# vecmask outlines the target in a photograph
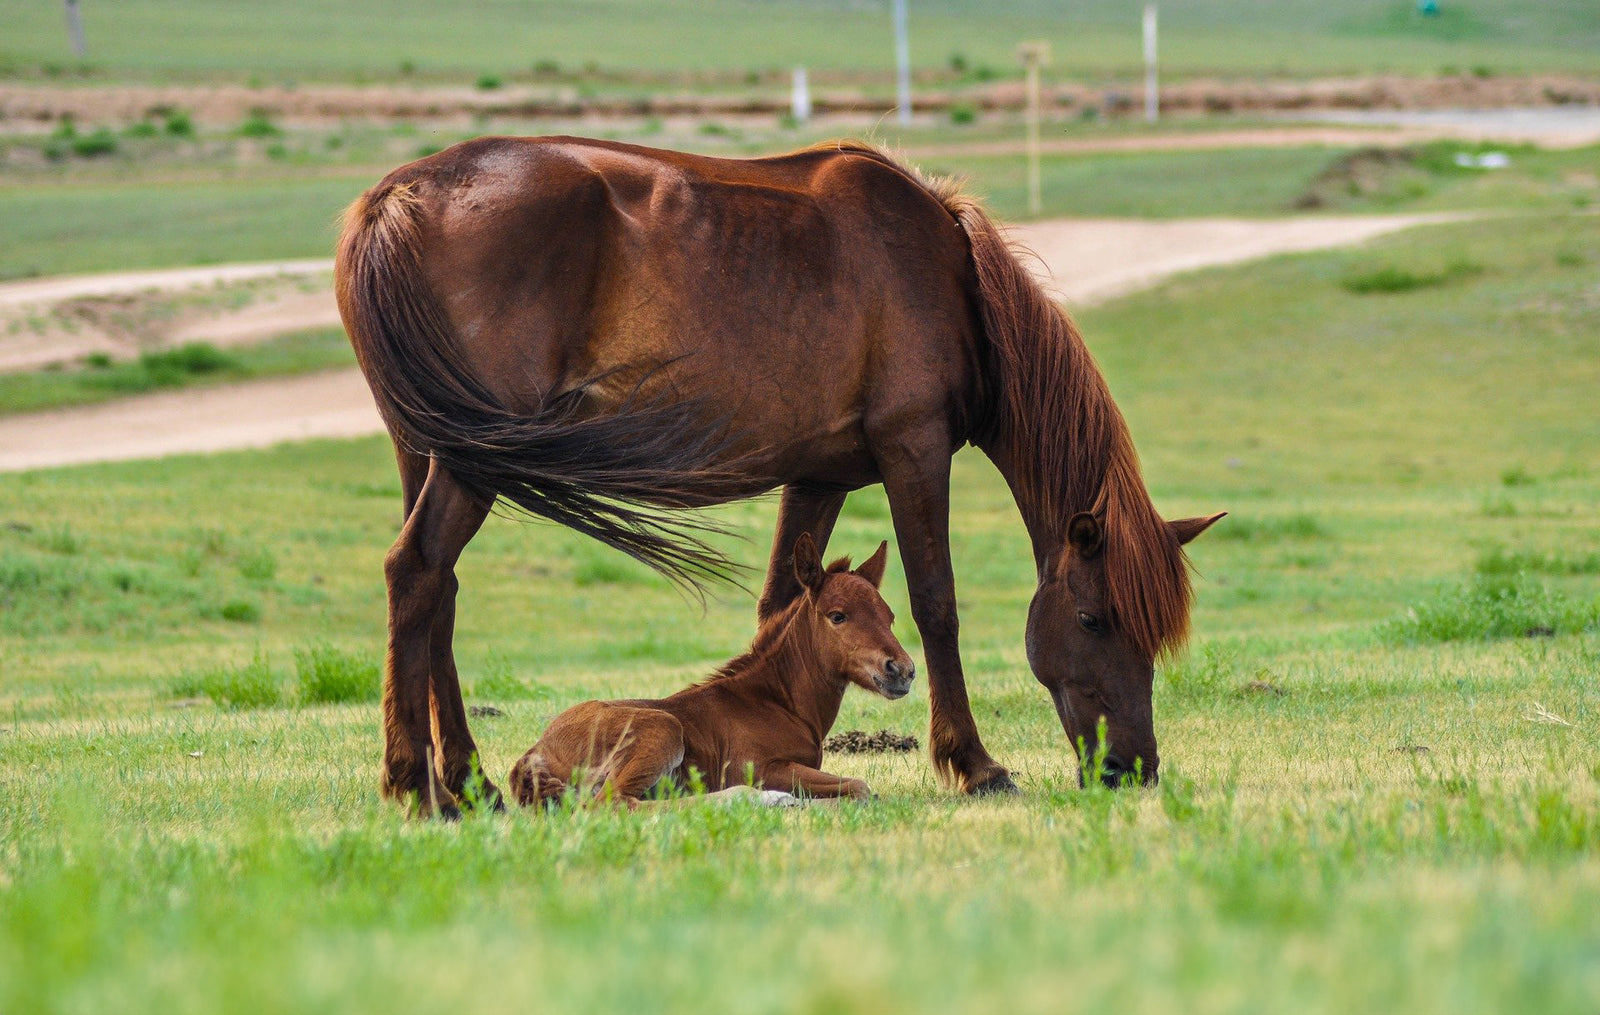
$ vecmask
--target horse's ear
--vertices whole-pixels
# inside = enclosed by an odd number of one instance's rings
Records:
[[[1226,516],[1227,512],[1223,511],[1210,516],[1200,516],[1168,521],[1167,524],[1180,544],[1187,544],[1200,535],[1219,520]]]
[[[814,594],[819,592],[823,584],[825,575],[819,553],[811,535],[807,532],[801,534],[795,545],[793,556],[794,561],[795,575],[801,586]]]
[[[871,557],[860,565],[855,571],[857,575],[867,580],[876,588],[880,588],[885,572],[887,561],[887,542],[885,539]]]
[[[1099,554],[1103,544],[1103,530],[1100,522],[1094,514],[1087,512],[1079,512],[1070,519],[1068,529],[1068,542],[1083,558],[1091,558]]]

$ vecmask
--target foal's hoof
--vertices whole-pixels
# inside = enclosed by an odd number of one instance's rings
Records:
[[[776,790],[762,790],[757,802],[763,807],[780,807],[789,808],[802,806],[802,801],[790,793]]]
[[[1019,795],[1020,791],[1006,770],[1000,771],[969,785],[967,793],[974,796],[1011,795]]]

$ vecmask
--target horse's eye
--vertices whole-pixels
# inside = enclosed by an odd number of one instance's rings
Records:
[[[844,623],[847,618],[843,612],[837,611],[833,611],[828,616],[828,618],[833,624],[838,625]]]
[[[1086,631],[1093,634],[1100,632],[1100,621],[1095,616],[1079,610],[1077,617],[1081,627]]]

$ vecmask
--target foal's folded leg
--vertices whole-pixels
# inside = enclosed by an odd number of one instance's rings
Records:
[[[676,717],[659,709],[628,706],[612,706],[607,708],[604,721],[611,735],[604,738],[614,744],[606,758],[599,759],[600,767],[607,773],[598,793],[624,802],[630,807],[636,807],[653,786],[672,775],[682,762],[684,754],[683,728]]]
[[[860,800],[872,799],[873,794],[869,785],[862,780],[832,774],[802,764],[785,762],[768,765],[761,773],[761,783],[766,789],[783,791],[797,796],[824,799],[850,798]]]

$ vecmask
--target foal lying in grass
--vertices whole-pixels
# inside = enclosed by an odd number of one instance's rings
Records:
[[[815,544],[807,533],[797,543],[793,560],[802,595],[762,625],[749,651],[724,666],[708,679],[661,700],[587,701],[560,714],[510,772],[510,789],[522,805],[553,802],[572,785],[582,793],[608,797],[636,807],[658,783],[689,789],[694,771],[702,788],[713,793],[754,783],[769,792],[768,802],[788,802],[771,791],[817,798],[870,797],[866,782],[820,771],[822,744],[837,715],[846,686],[852,682],[892,700],[908,694],[915,666],[892,632],[893,614],[878,592],[886,564],[887,543],[854,572],[845,558],[823,569]]]

